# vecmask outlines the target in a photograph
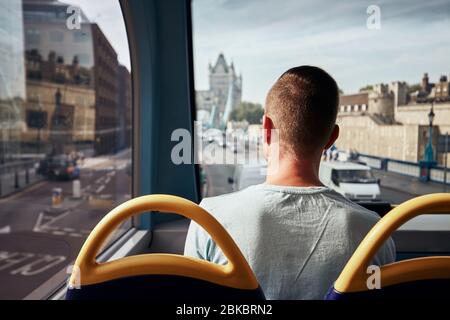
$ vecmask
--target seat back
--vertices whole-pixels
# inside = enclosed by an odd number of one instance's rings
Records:
[[[337,280],[326,296],[330,300],[356,299],[403,298],[434,298],[450,295],[450,257],[430,257],[405,260],[376,268],[370,268],[369,264],[373,257],[393,232],[410,219],[423,214],[450,214],[450,194],[432,194],[410,200],[393,209],[378,222],[366,236],[350,259]],[[377,289],[375,276],[379,278],[380,287]]]
[[[150,195],[130,200],[119,206],[106,215],[93,230],[84,244],[75,262],[69,282],[66,299],[175,299],[179,298],[191,300],[202,299],[220,299],[259,300],[264,299],[264,295],[252,271],[241,252],[230,236],[215,218],[202,208],[190,201],[178,197],[166,195]],[[206,261],[184,256],[168,254],[147,254],[127,257],[110,262],[98,263],[96,257],[101,248],[107,240],[109,234],[125,220],[135,215],[151,211],[156,211],[164,213],[177,213],[195,221],[207,231],[222,250],[228,261],[228,265],[222,266]]]

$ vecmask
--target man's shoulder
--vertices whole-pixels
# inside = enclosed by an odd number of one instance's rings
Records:
[[[211,210],[213,215],[220,214],[221,209],[228,210],[230,207],[245,206],[249,204],[249,201],[254,200],[258,197],[257,186],[251,186],[247,188],[239,191],[202,199],[200,206],[207,210]]]
[[[339,208],[345,212],[347,217],[350,218],[367,220],[371,222],[377,222],[381,217],[376,213],[367,209],[356,203],[351,201],[335,191],[331,191],[328,195],[336,204],[336,208]]]
[[[378,214],[363,207],[349,200],[338,193],[334,192],[334,194],[330,195],[336,203],[335,208],[339,208],[343,214],[339,214],[342,225],[352,231],[352,235],[357,238],[357,244],[359,244],[363,237],[365,237],[370,230],[376,225],[381,218]],[[395,261],[395,245],[391,237],[389,238],[383,246],[382,249],[382,253],[378,252],[377,257],[377,264],[382,265]]]

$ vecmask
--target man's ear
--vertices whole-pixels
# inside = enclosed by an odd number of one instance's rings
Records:
[[[270,144],[271,142],[272,137],[271,136],[272,129],[274,129],[273,123],[270,117],[265,114],[264,113],[263,120],[263,139],[264,143]]]
[[[325,150],[327,150],[332,147],[334,143],[335,143],[339,136],[340,130],[339,126],[336,124],[325,147]]]

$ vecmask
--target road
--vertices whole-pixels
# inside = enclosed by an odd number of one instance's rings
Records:
[[[381,189],[381,199],[392,204],[400,204],[410,199],[415,197],[415,195],[407,192],[383,187],[383,186],[379,189]]]
[[[72,189],[73,183],[69,181],[52,181],[44,180],[10,197],[0,200],[0,284],[0,299],[21,299],[73,261],[87,236],[92,229],[109,210],[130,198],[131,178],[126,170],[130,157],[130,151],[112,157],[99,159],[82,168],[80,180],[82,188],[82,199],[72,199]],[[62,188],[64,201],[60,207],[51,207],[51,193],[53,188]]]
[[[421,182],[416,179],[404,176],[399,174],[382,171],[374,170],[375,176],[381,180],[381,199],[392,204],[399,204],[410,199],[422,194],[438,192],[442,192],[442,185],[437,183],[425,183]],[[206,173],[208,187],[204,196],[210,197],[233,192],[232,186],[228,181],[229,178],[234,176],[235,164],[213,164],[213,165],[203,165]],[[217,143],[210,146],[217,151],[208,153],[214,155],[213,161],[218,162],[234,156],[229,147],[225,152],[225,157]],[[247,163],[254,163],[262,160],[255,156],[251,156],[247,158]],[[242,149],[239,154],[243,153]]]
[[[260,163],[265,163],[261,149],[251,145],[249,149],[245,149],[242,145],[235,154],[229,147],[225,148],[220,147],[216,143],[212,143],[207,146],[202,167],[205,171],[206,175],[206,188],[204,188],[203,197],[210,197],[232,192],[234,191],[231,183],[229,183],[229,178],[233,178],[236,166],[242,164],[252,165]]]
[[[130,198],[131,178],[127,169],[130,157],[129,151],[114,156],[90,159],[81,171],[82,199],[72,199],[72,181],[43,181],[33,185],[14,195],[0,200],[0,284],[0,299],[22,299],[58,272],[65,269],[75,258],[90,231],[109,210]],[[242,149],[235,153],[229,148],[223,148],[214,143],[208,146],[205,159],[208,164],[203,165],[206,175],[207,186],[204,196],[214,196],[234,191],[228,179],[233,176],[237,163],[261,163],[261,150],[250,149],[250,154],[246,156]],[[391,203],[397,204],[421,194],[442,191],[442,184],[423,183],[415,179],[382,171],[374,171],[375,175],[381,179],[381,187],[382,199]],[[57,187],[63,190],[64,200],[61,208],[52,208],[51,203],[51,191]]]
[[[446,192],[443,184],[432,182],[423,182],[418,179],[395,173],[377,170],[373,170],[375,176],[381,180],[381,199],[393,204],[400,204],[412,198],[426,194]]]

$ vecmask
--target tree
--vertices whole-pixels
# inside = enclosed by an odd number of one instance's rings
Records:
[[[373,90],[373,86],[371,85],[367,85],[359,89],[360,92]]]
[[[260,124],[264,114],[264,110],[261,104],[257,103],[247,102],[242,102],[237,108],[233,110],[230,116],[230,119],[236,121],[242,121],[246,120],[250,124]]]
[[[416,91],[420,91],[422,90],[422,86],[419,84],[412,84],[414,85],[410,85],[408,89],[408,93],[411,93],[409,94],[416,92]]]

